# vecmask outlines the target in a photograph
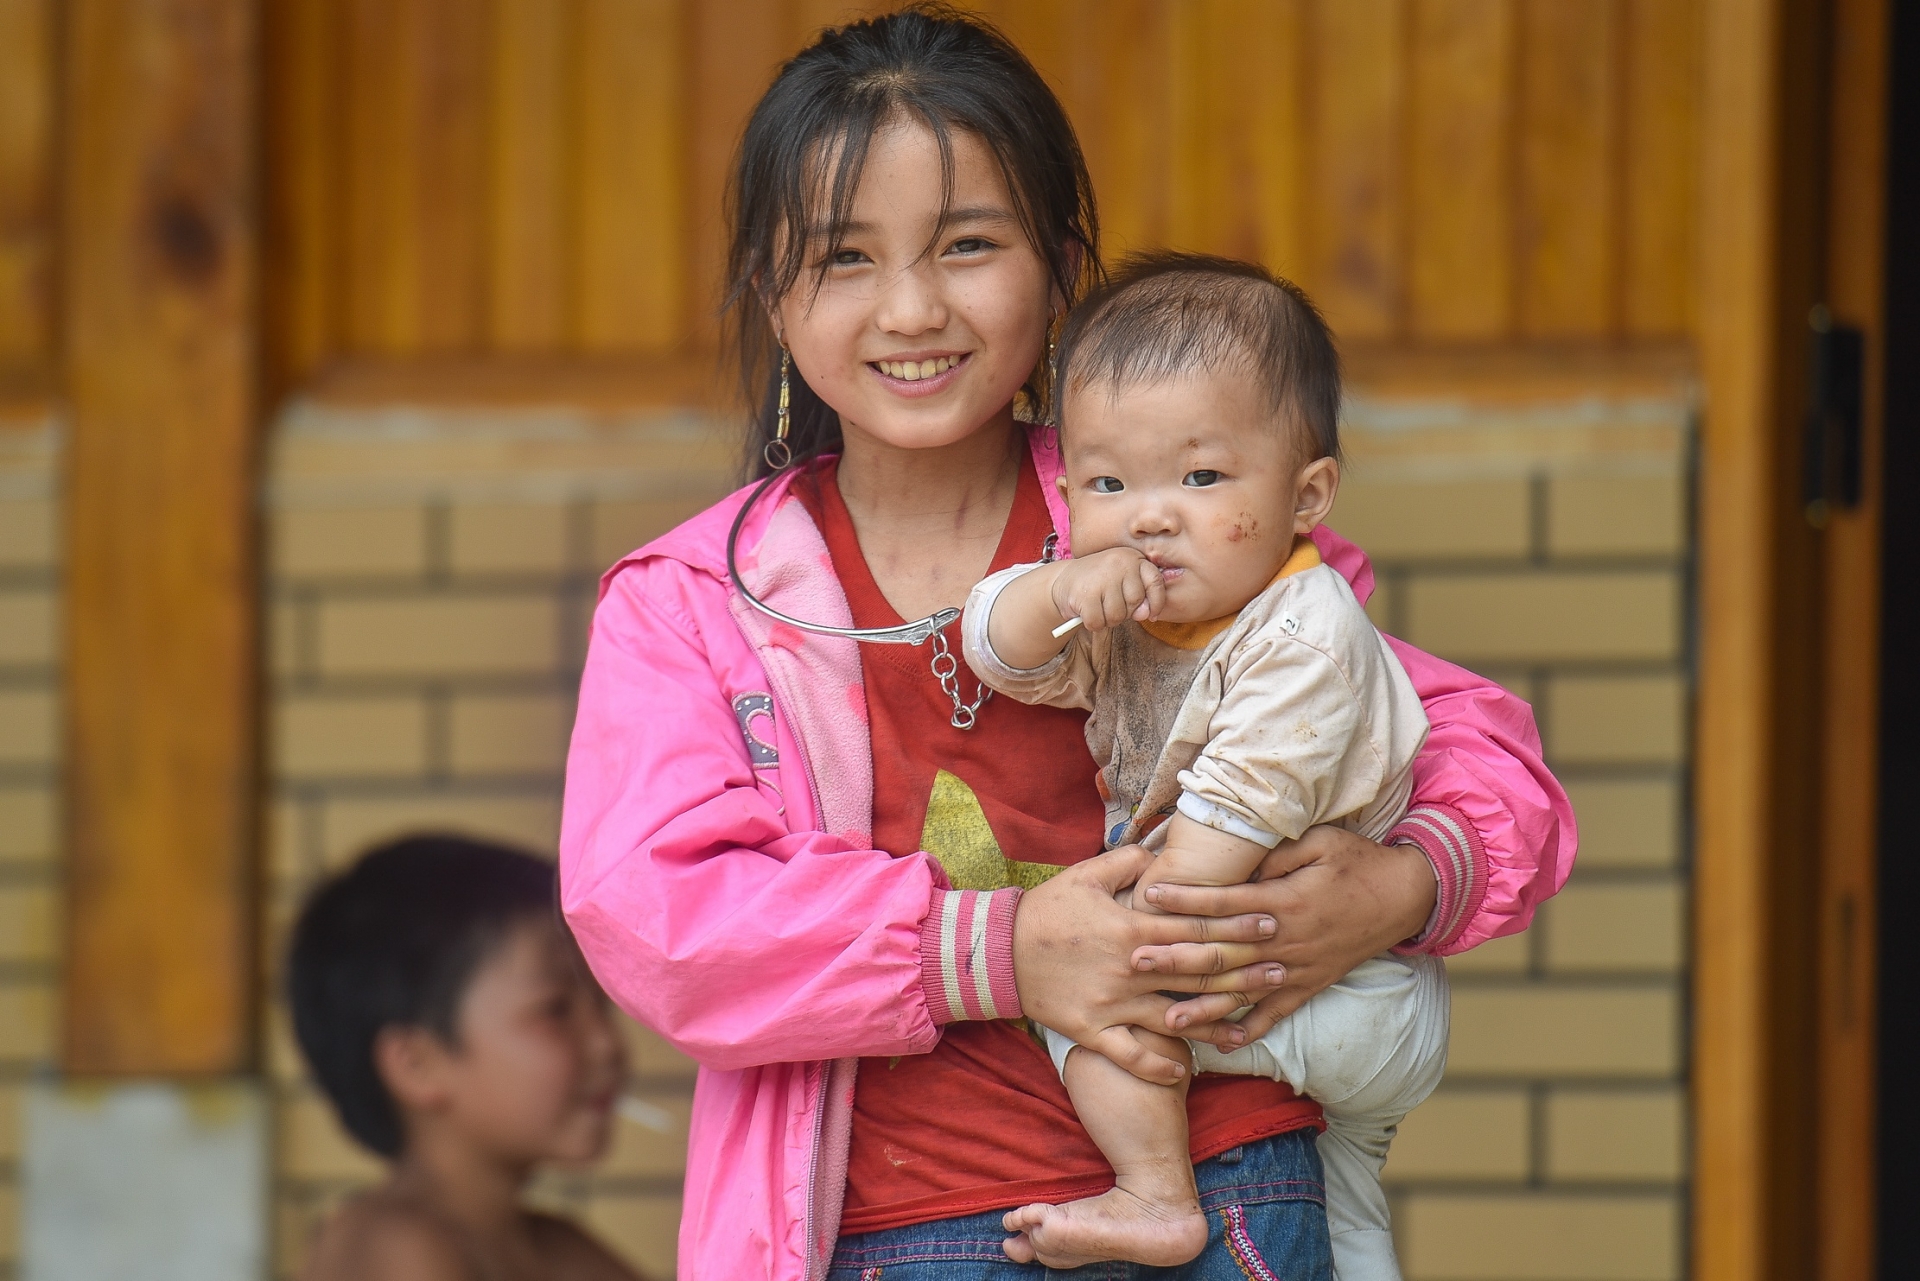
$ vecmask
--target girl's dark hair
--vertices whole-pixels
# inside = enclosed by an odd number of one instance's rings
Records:
[[[800,282],[810,246],[805,229],[825,223],[829,238],[823,262],[838,250],[873,136],[903,113],[929,127],[940,148],[946,199],[951,199],[954,130],[984,141],[1002,168],[1021,226],[1070,304],[1099,272],[1097,219],[1091,182],[1076,136],[1060,103],[1034,67],[1002,33],[979,18],[938,3],[915,3],[894,13],[823,32],[814,43],[784,65],[746,126],[726,198],[731,244],[725,305],[740,361],[743,390],[753,409],[748,447],[748,471],[764,476],[763,446],[774,436],[778,394],[778,346],[763,308]],[[790,447],[797,460],[838,449],[841,437],[837,416],[795,370],[790,374]],[[813,201],[823,192],[828,200],[823,220]],[[1041,399],[1041,370],[1027,395]]]
[[[448,834],[407,837],[374,849],[319,887],[306,901],[293,931],[287,967],[287,989],[296,1039],[314,1074],[349,1134],[376,1153],[389,1158],[399,1155],[404,1137],[400,1117],[374,1063],[374,1042],[382,1029],[392,1025],[426,1027],[450,1045],[457,1045],[459,1008],[475,972],[521,921],[552,916],[557,901],[554,865],[516,849]]]

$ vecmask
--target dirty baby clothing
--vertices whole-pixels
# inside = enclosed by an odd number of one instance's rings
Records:
[[[1192,624],[1131,623],[1096,634],[1076,630],[1060,655],[1035,670],[1010,669],[993,651],[986,626],[999,592],[1034,565],[1013,567],[984,579],[969,597],[963,624],[965,655],[983,683],[1021,701],[1090,710],[1086,731],[1106,812],[1106,844],[1165,847],[1166,819],[1174,813],[1271,848],[1321,822],[1339,825],[1382,841],[1407,811],[1413,766],[1429,725],[1408,676],[1338,573],[1323,564],[1312,541],[1301,539],[1272,584],[1233,617]],[[1387,955],[1369,959],[1253,1044],[1227,1056],[1196,1042],[1197,1070],[1269,1076],[1321,1101],[1328,1126],[1318,1143],[1326,1174],[1334,1269],[1339,1281],[1398,1281],[1381,1171],[1399,1120],[1433,1090],[1444,1068],[1449,1019],[1446,971],[1438,958]],[[1073,1042],[1042,1028],[1057,1071]]]

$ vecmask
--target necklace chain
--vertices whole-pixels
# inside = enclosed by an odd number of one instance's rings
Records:
[[[932,636],[931,670],[950,699],[954,709],[949,723],[956,729],[969,730],[977,724],[979,710],[992,696],[993,691],[980,683],[976,698],[969,704],[962,700],[957,679],[958,661],[950,650],[943,632],[935,632]]]

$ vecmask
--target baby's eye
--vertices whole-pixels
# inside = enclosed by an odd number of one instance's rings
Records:
[[[1119,479],[1109,476],[1101,476],[1093,479],[1090,483],[1090,487],[1097,493],[1108,494],[1118,493],[1124,491],[1124,485]]]
[[[1206,487],[1217,483],[1221,478],[1220,473],[1214,470],[1199,469],[1188,473],[1182,483],[1190,487]]]

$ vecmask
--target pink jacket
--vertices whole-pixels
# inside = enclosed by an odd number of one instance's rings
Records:
[[[823,1277],[838,1232],[857,1058],[926,1053],[953,1019],[1018,1016],[1010,952],[1017,891],[952,891],[933,857],[870,849],[873,778],[859,655],[854,642],[801,634],[750,609],[730,587],[723,553],[743,490],[629,556],[603,577],[569,757],[560,851],[563,909],[593,969],[616,1002],[700,1063],[692,1115],[679,1246],[680,1275],[710,1281]],[[1434,726],[1416,769],[1414,808],[1393,839],[1416,842],[1433,861],[1441,890],[1433,923],[1409,949],[1451,954],[1522,928],[1571,871],[1576,831],[1566,796],[1544,766],[1529,707],[1492,683],[1394,641]],[[740,571],[753,592],[788,615],[849,626],[849,610],[821,535],[782,481],[753,512],[740,538]],[[1365,601],[1374,584],[1360,550],[1323,529],[1315,541]],[[1064,545],[1067,523],[1053,483],[1059,457],[1036,432],[1033,454]]]

